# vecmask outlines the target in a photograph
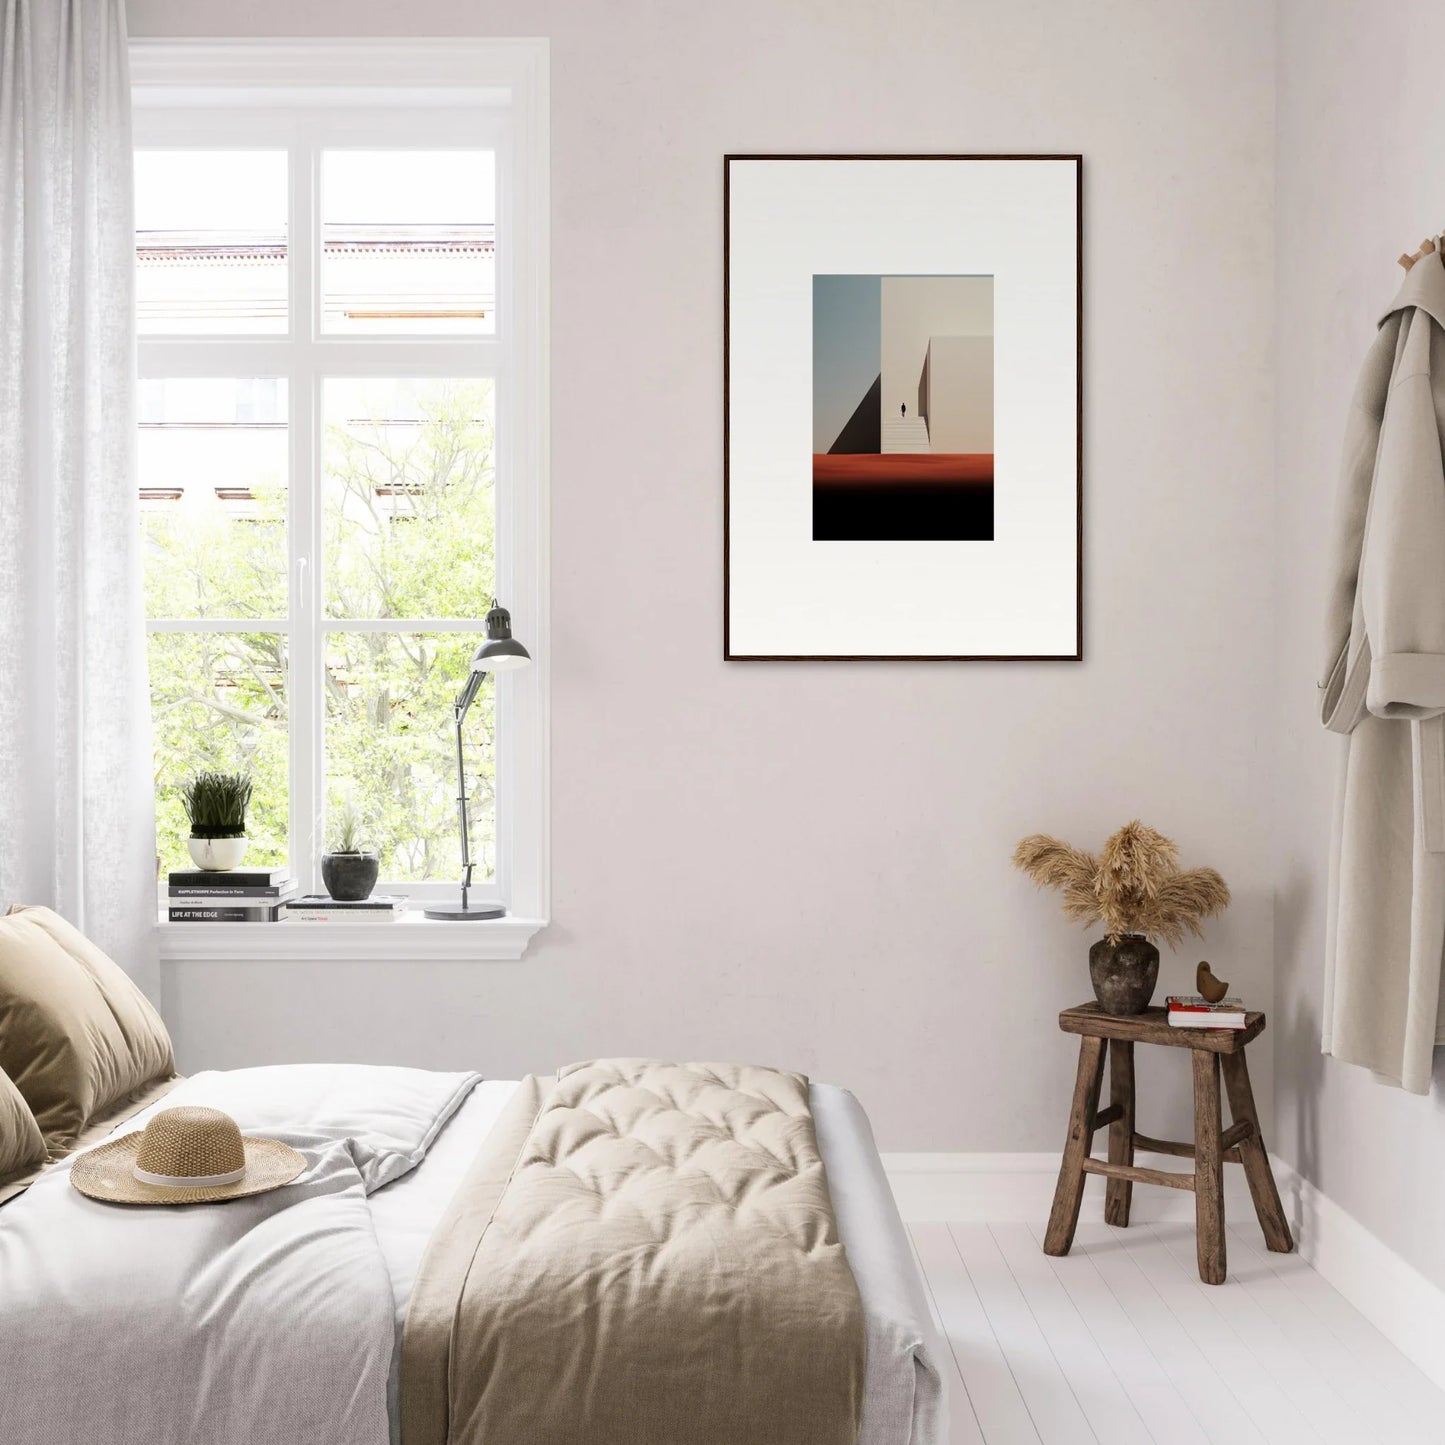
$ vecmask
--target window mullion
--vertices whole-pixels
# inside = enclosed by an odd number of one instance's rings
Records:
[[[311,360],[318,241],[316,183],[319,162],[317,148],[301,135],[291,149],[291,224],[289,241],[291,380],[292,396],[290,552],[292,588],[291,675],[291,863],[294,876],[305,893],[318,890],[321,754],[321,663],[318,620],[322,585],[319,539],[319,380]]]
[[[204,618],[148,618],[145,625],[148,633],[278,633],[285,634],[290,631],[290,621],[286,618],[254,617],[208,617]]]

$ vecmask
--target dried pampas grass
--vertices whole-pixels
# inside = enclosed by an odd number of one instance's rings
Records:
[[[1098,901],[1095,886],[1101,860],[1093,854],[1080,850],[1047,835],[1032,835],[1020,841],[1013,856],[1014,865],[1024,871],[1041,887],[1050,887],[1062,892],[1064,910],[1067,916],[1083,923],[1097,916]]]
[[[1032,835],[1019,841],[1012,862],[1038,885],[1061,891],[1065,916],[1080,923],[1102,922],[1111,941],[1131,932],[1163,939],[1176,948],[1183,942],[1185,931],[1200,935],[1203,920],[1222,911],[1230,902],[1229,888],[1217,871],[1207,868],[1179,870],[1176,843],[1135,819],[1109,838],[1098,856],[1046,835]]]

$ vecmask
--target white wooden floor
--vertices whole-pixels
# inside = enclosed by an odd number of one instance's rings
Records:
[[[911,1228],[939,1327],[950,1349],[951,1445],[1206,1445],[1293,1445],[1297,1442],[1332,1442],[1337,1445],[1440,1445],[1445,1439],[1445,1395],[1297,1255],[1269,1255],[1251,1221],[1228,1230],[1229,1280],[1220,1288],[1198,1281],[1192,1225],[1139,1223],[1125,1230],[1081,1222],[1070,1256],[1054,1260],[1041,1253],[1042,1229],[1020,1224],[915,1224]]]

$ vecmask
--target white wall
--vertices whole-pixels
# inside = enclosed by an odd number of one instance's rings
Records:
[[[1216,864],[1235,887],[1236,905],[1199,946],[1166,958],[1160,991],[1185,985],[1202,955],[1250,996],[1269,1001],[1273,900],[1268,878],[1272,383],[1273,19],[1255,0],[1022,0],[1016,3],[737,0],[733,3],[427,0],[128,0],[134,35],[539,34],[553,38],[554,720],[554,925],[518,965],[170,965],[164,995],[185,1068],[300,1058],[384,1058],[513,1074],[603,1052],[776,1060],[855,1088],[887,1149],[1037,1150],[1060,1147],[1075,1059],[1055,1013],[1087,995],[1087,941],[1006,864],[1016,837],[1042,827],[1089,844],[1135,814],[1176,835],[1188,862]],[[724,664],[721,660],[721,156],[728,151],[1082,151],[1085,160],[1085,663],[1079,664]],[[1185,1127],[1182,1060],[1143,1060],[1149,1132]],[[1268,1051],[1258,1050],[1262,1103],[1270,1098]]]
[[[1394,258],[1445,224],[1445,151],[1438,122],[1445,43],[1445,10],[1420,0],[1383,6],[1364,0],[1282,0],[1279,17],[1278,170],[1278,379],[1277,832],[1279,888],[1276,902],[1278,1107],[1274,1146],[1309,1179],[1434,1281],[1445,1287],[1445,1095],[1445,1064],[1437,1064],[1435,1092],[1424,1099],[1378,1084],[1366,1072],[1319,1056],[1321,983],[1330,806],[1341,739],[1323,733],[1315,714],[1326,551],[1347,402],[1376,322],[1403,278]]]

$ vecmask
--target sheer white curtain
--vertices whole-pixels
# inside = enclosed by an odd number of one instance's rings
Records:
[[[129,84],[123,0],[0,0],[4,23],[0,38],[0,903],[48,903],[93,937],[152,994],[156,992],[153,811],[134,459],[133,211]]]

